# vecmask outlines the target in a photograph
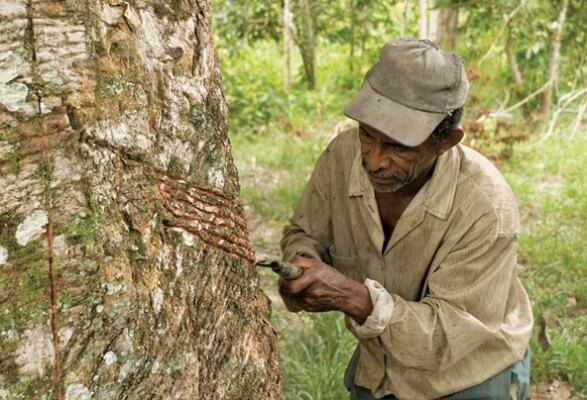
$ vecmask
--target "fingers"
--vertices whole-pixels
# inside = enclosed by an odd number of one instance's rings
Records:
[[[285,300],[293,302],[303,310],[313,312],[327,311],[339,309],[333,306],[337,297],[340,297],[340,290],[333,290],[332,283],[340,280],[340,277],[344,277],[337,270],[326,264],[318,260],[302,257],[296,257],[290,262],[305,271],[303,275],[296,279],[291,280],[279,279],[279,293]]]
[[[280,277],[279,283],[279,287],[280,293],[294,295],[298,295],[311,286],[314,280],[310,273],[308,273],[305,271],[303,275],[298,278],[291,280],[287,280]]]
[[[315,284],[320,285],[332,280],[336,280],[340,276],[344,276],[342,274],[332,267],[318,260],[297,256],[290,263],[304,270],[303,275],[294,280],[286,280],[280,279],[279,283],[280,289],[285,293],[296,295],[300,294]]]
[[[298,255],[292,259],[290,263],[295,265],[305,270],[306,269],[314,267],[318,264],[322,264],[322,262],[318,260],[311,258]]]

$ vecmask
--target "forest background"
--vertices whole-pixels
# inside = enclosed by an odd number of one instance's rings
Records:
[[[587,11],[583,0],[457,1],[317,0],[253,0],[247,1],[213,0],[214,29],[229,110],[229,131],[242,185],[241,192],[248,209],[249,224],[257,254],[279,255],[278,243],[281,232],[301,194],[315,160],[331,136],[350,122],[343,118],[342,110],[359,88],[366,70],[376,59],[379,49],[388,40],[401,36],[429,38],[464,57],[471,87],[463,124],[467,144],[481,151],[498,165],[518,197],[522,218],[522,232],[519,242],[520,274],[532,300],[536,324],[531,343],[533,398],[587,398],[587,179],[584,172],[587,149],[585,114],[587,107],[585,52],[587,41]],[[265,290],[273,300],[273,325],[279,334],[285,393],[288,399],[338,399],[347,397],[341,378],[355,342],[338,314],[288,314],[275,292],[275,278],[270,273],[261,275]]]

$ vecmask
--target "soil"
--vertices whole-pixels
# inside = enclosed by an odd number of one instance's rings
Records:
[[[563,400],[570,399],[570,384],[567,382],[555,380],[550,383],[544,382],[540,382],[532,383],[530,389],[530,393],[527,400]]]

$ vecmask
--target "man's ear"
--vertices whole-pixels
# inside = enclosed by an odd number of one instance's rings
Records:
[[[437,154],[440,155],[447,151],[459,143],[463,139],[464,135],[464,131],[457,127],[449,131],[447,135],[444,137],[437,150]]]

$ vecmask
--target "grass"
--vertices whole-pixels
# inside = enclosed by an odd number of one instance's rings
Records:
[[[546,334],[550,339],[550,346],[539,346],[538,341],[540,322],[536,326],[532,341],[533,353],[533,378],[537,380],[566,379],[572,384],[573,391],[578,398],[587,398],[587,178],[584,172],[584,155],[587,151],[587,138],[574,138],[555,137],[541,143],[529,142],[517,145],[513,156],[503,168],[506,176],[519,200],[522,218],[523,229],[520,238],[520,262],[523,267],[522,275],[532,301],[536,321],[544,320]]]
[[[555,136],[544,141],[530,140],[520,143],[507,143],[508,153],[499,166],[518,198],[522,221],[522,230],[519,240],[520,275],[530,295],[537,321],[531,343],[533,353],[532,378],[534,382],[550,382],[556,379],[570,381],[574,398],[587,400],[587,178],[584,172],[587,137],[568,138]],[[343,67],[340,49],[332,48],[323,59],[328,61],[319,72],[319,88],[317,92],[307,92],[302,86],[294,87],[279,110],[263,117],[265,122],[256,124],[243,123],[243,113],[232,119],[231,137],[235,159],[241,176],[242,196],[251,209],[251,213],[277,232],[286,223],[298,201],[316,159],[325,145],[328,135],[337,120],[342,119],[342,107],[348,100],[348,93],[356,90],[337,86]],[[340,399],[348,396],[342,382],[344,369],[351,354],[354,340],[345,329],[341,317],[331,313],[315,315],[289,313],[277,302],[274,306],[273,323],[280,340],[285,395],[287,399]],[[476,141],[482,152],[501,155],[503,146],[494,144],[509,132],[493,133],[486,126]],[[254,239],[255,245],[276,253],[279,233],[259,241]],[[538,338],[541,330],[539,321],[543,321],[550,345],[540,346]],[[251,56],[250,64],[264,52],[277,50],[264,47]],[[481,98],[491,98],[493,93],[480,93]],[[275,71],[268,76],[277,80]],[[526,129],[514,126],[520,133]],[[240,99],[240,104],[245,104],[247,99]],[[472,115],[469,122],[477,117]]]
[[[303,314],[292,318],[283,307],[276,307],[276,312],[273,313],[272,322],[279,335],[281,351],[281,363],[284,375],[284,394],[287,399],[314,400],[342,399],[348,397],[348,393],[343,384],[343,378],[346,365],[356,344],[354,338],[346,329],[343,318],[339,313]],[[297,322],[292,324],[292,319]]]

